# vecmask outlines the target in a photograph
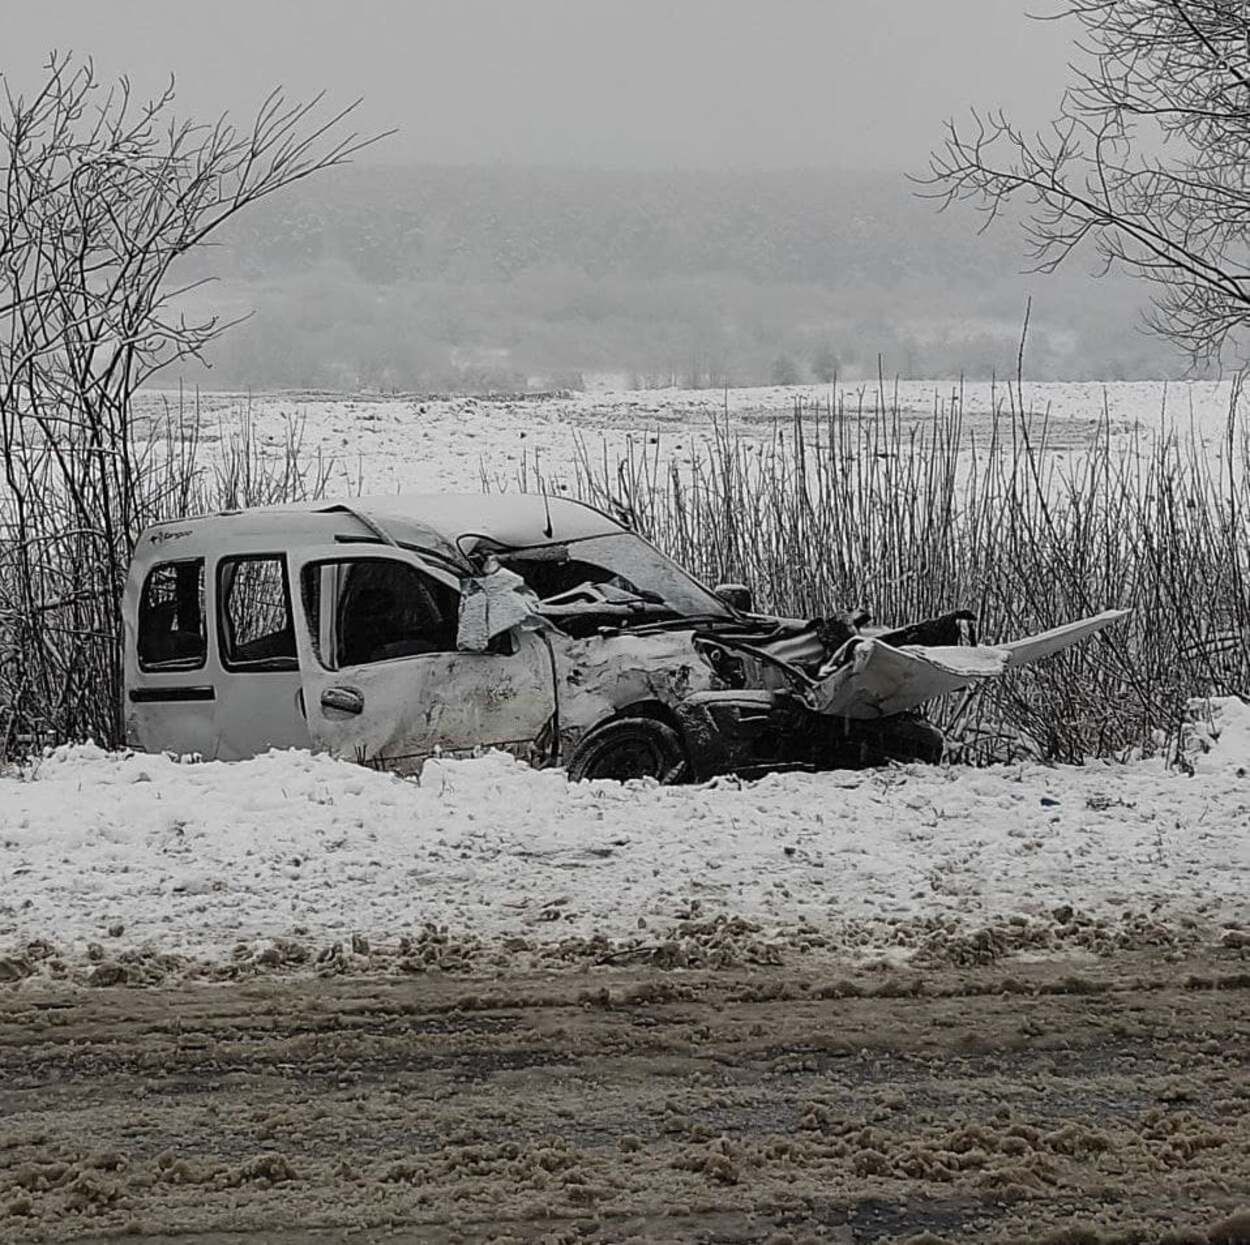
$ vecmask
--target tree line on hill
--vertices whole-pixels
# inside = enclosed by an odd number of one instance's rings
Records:
[[[1113,276],[1095,282],[1076,266],[1050,275],[1028,274],[1017,234],[1006,228],[979,235],[967,216],[937,214],[900,175],[834,172],[622,172],[519,168],[353,167],[264,204],[233,222],[218,247],[188,256],[185,277],[217,277],[187,297],[195,310],[251,318],[208,351],[209,372],[190,364],[185,377],[213,387],[439,390],[575,386],[597,372],[634,386],[796,383],[875,376],[879,358],[890,376],[986,378],[1013,370],[1026,299],[1033,297],[1027,370],[1034,379],[1152,379],[1185,374],[1181,354],[1139,330],[1145,297],[1129,279]]]

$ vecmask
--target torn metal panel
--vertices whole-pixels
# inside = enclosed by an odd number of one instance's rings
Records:
[[[1104,629],[1113,623],[1127,617],[1131,611],[1114,609],[1049,630],[1034,636],[1000,645],[1008,654],[1008,666],[1012,667],[1033,662],[1054,654]]]
[[[875,639],[852,640],[847,658],[817,680],[806,698],[817,713],[847,718],[870,720],[908,712],[928,701],[968,686],[974,682],[1002,674],[1007,665],[1007,654],[1003,649],[982,647],[897,648]]]
[[[539,612],[539,600],[520,576],[494,563],[483,574],[466,579],[461,583],[457,645],[461,651],[485,653],[496,638],[514,629],[536,630],[548,626]]]
[[[1054,655],[1128,615],[1126,610],[1111,610],[1034,636],[996,646],[949,645],[896,647],[879,638],[856,638],[821,671],[807,698],[818,713],[856,719],[873,719],[909,712],[931,700],[1004,673],[1009,669]]]

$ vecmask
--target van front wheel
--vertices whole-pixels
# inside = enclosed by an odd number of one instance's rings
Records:
[[[652,778],[663,784],[677,783],[686,778],[688,768],[680,736],[669,724],[650,718],[617,718],[591,730],[576,747],[568,765],[569,781],[589,779],[611,779],[619,781],[642,778]]]

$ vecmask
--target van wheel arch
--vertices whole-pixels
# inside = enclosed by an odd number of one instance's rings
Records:
[[[599,778],[612,778],[623,781],[633,778],[651,777],[666,785],[690,781],[691,771],[685,739],[677,718],[668,707],[657,701],[644,701],[630,705],[592,727],[575,746],[567,764],[569,781]]]

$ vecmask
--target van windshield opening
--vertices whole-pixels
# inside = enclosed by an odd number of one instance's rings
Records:
[[[520,575],[543,602],[589,585],[611,590],[663,608],[678,617],[695,616],[733,617],[729,606],[675,563],[633,532],[618,532],[555,545],[542,545],[497,552],[499,561]]]

